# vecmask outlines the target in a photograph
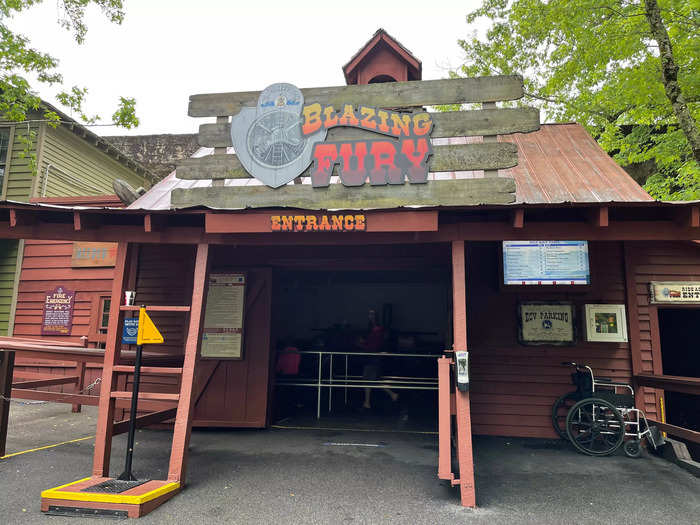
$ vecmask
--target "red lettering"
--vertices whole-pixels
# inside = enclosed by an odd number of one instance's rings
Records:
[[[334,164],[338,156],[336,143],[315,143],[312,155],[314,162],[311,172],[312,187],[325,187],[329,186]]]
[[[339,144],[339,156],[342,161],[340,164],[338,171],[342,184],[346,186],[359,186],[365,183],[367,172],[365,164],[365,159],[367,155],[367,144],[363,141],[358,142],[351,142]]]
[[[376,141],[372,143],[370,153],[373,157],[373,166],[369,171],[370,184],[374,185],[397,184],[402,183],[402,170],[395,164],[396,148],[394,142],[388,141]]]
[[[423,183],[427,182],[428,172],[428,158],[432,151],[431,145],[426,138],[420,138],[418,139],[405,139],[401,141],[401,152],[407,161],[404,171],[404,173],[410,183]]]

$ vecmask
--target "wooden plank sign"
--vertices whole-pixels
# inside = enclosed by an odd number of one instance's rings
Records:
[[[201,358],[226,359],[243,359],[243,337],[244,309],[246,285],[246,275],[242,273],[211,273],[209,279],[209,283],[202,338],[201,351]]]
[[[569,302],[521,302],[518,308],[519,342],[524,345],[572,345],[575,339],[574,320],[574,311],[573,304]]]
[[[73,248],[71,260],[71,267],[75,268],[94,267],[114,267],[116,262],[117,243],[95,242],[87,242],[77,241],[73,243]]]
[[[41,335],[66,336],[71,335],[75,296],[75,292],[67,290],[63,287],[59,286],[53,290],[46,293],[43,308],[43,313],[41,331]]]
[[[700,303],[700,282],[693,282],[689,281],[683,282],[666,282],[652,281],[649,286],[650,288],[650,303],[655,304],[670,303],[687,304]]]

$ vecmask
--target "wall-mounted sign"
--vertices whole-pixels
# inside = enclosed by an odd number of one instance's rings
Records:
[[[70,336],[72,328],[75,293],[59,286],[52,291],[46,292],[43,308],[43,314],[41,330],[41,335]]]
[[[202,339],[201,352],[201,358],[230,359],[242,359],[244,311],[246,284],[246,275],[242,273],[214,273],[210,275]]]
[[[520,343],[526,345],[569,345],[574,343],[575,339],[574,308],[572,303],[566,302],[523,302],[518,305],[519,337]]]
[[[304,97],[296,86],[286,83],[277,83],[269,86],[260,93],[257,107],[245,107],[231,119],[231,136],[235,151],[242,165],[251,175],[270,187],[277,188],[290,182],[303,173],[314,160],[311,178],[313,187],[325,187],[329,185],[334,166],[338,164],[338,173],[341,183],[346,186],[379,185],[427,182],[429,157],[433,153],[430,139],[433,123],[429,112],[401,113],[361,105],[341,104],[337,107],[315,103],[304,107]],[[389,138],[324,142],[328,129],[339,126],[359,128],[383,135]]]
[[[117,243],[89,242],[81,242],[73,242],[73,248],[71,262],[71,267],[115,267],[116,261]]]
[[[663,303],[700,303],[700,282],[664,282],[652,281],[650,284],[650,301],[652,304]]]
[[[587,304],[585,307],[585,317],[586,337],[587,341],[600,342],[624,342],[628,341],[627,334],[625,308],[625,304]]]
[[[137,344],[137,338],[139,323],[138,317],[133,318],[124,318],[123,323],[122,344]]]
[[[271,223],[271,230],[274,232],[317,232],[340,231],[366,231],[366,218],[364,214],[354,214],[350,215],[342,214],[323,214],[321,215],[273,215],[270,217]]]
[[[503,241],[503,273],[505,285],[583,285],[590,284],[590,273],[587,241]]]

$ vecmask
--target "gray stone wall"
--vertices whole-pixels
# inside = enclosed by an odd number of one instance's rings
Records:
[[[140,163],[160,179],[168,175],[175,169],[176,162],[182,159],[187,158],[197,151],[199,147],[196,134],[161,134],[157,135],[123,136],[106,136],[102,138],[110,143],[132,159]]]

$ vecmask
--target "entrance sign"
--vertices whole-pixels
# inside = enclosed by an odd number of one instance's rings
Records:
[[[503,276],[505,285],[585,285],[590,284],[590,277],[588,247],[587,241],[503,241]]]
[[[274,232],[307,232],[352,231],[366,231],[366,218],[364,214],[345,215],[341,214],[335,214],[329,215],[325,214],[323,215],[273,215],[270,217],[271,223],[271,230]]]
[[[526,345],[542,345],[546,344],[561,345],[569,345],[574,343],[575,339],[574,308],[571,302],[524,302],[519,304],[519,343]]]
[[[41,335],[68,336],[71,334],[74,308],[75,292],[71,291],[59,286],[52,291],[46,293],[43,308],[43,314],[41,331]]]
[[[242,359],[242,351],[245,293],[246,289],[246,275],[242,273],[219,273],[210,275],[201,348],[201,358],[230,359]]]
[[[73,243],[73,248],[71,262],[71,267],[75,268],[86,267],[115,267],[116,261],[117,243],[89,242],[77,241]]]
[[[311,163],[311,152],[314,145],[324,140],[326,135],[326,129],[322,128],[303,136],[301,130],[301,115],[304,99],[300,90],[291,84],[278,83],[269,86],[261,92],[256,108],[245,107],[232,118],[231,127],[232,142],[239,160],[243,166],[251,175],[272,188],[280,187],[292,181],[304,171]]]
[[[291,84],[277,82],[261,92],[256,108],[245,107],[231,120],[231,140],[241,165],[253,176],[272,188],[277,188],[290,182],[303,173],[313,161],[314,165],[310,174],[313,187],[328,187],[336,164],[341,184],[347,186],[361,186],[368,182],[373,186],[390,184],[425,183],[429,174],[428,161],[433,152],[430,137],[433,126],[432,118],[428,112],[405,113],[346,103],[337,106],[313,103],[304,107],[304,98],[300,90]],[[328,129],[341,126],[360,128],[389,138],[324,142]]]
[[[666,282],[652,281],[650,284],[650,301],[652,304],[665,303],[679,303],[684,304],[693,303],[700,304],[700,282]]]

